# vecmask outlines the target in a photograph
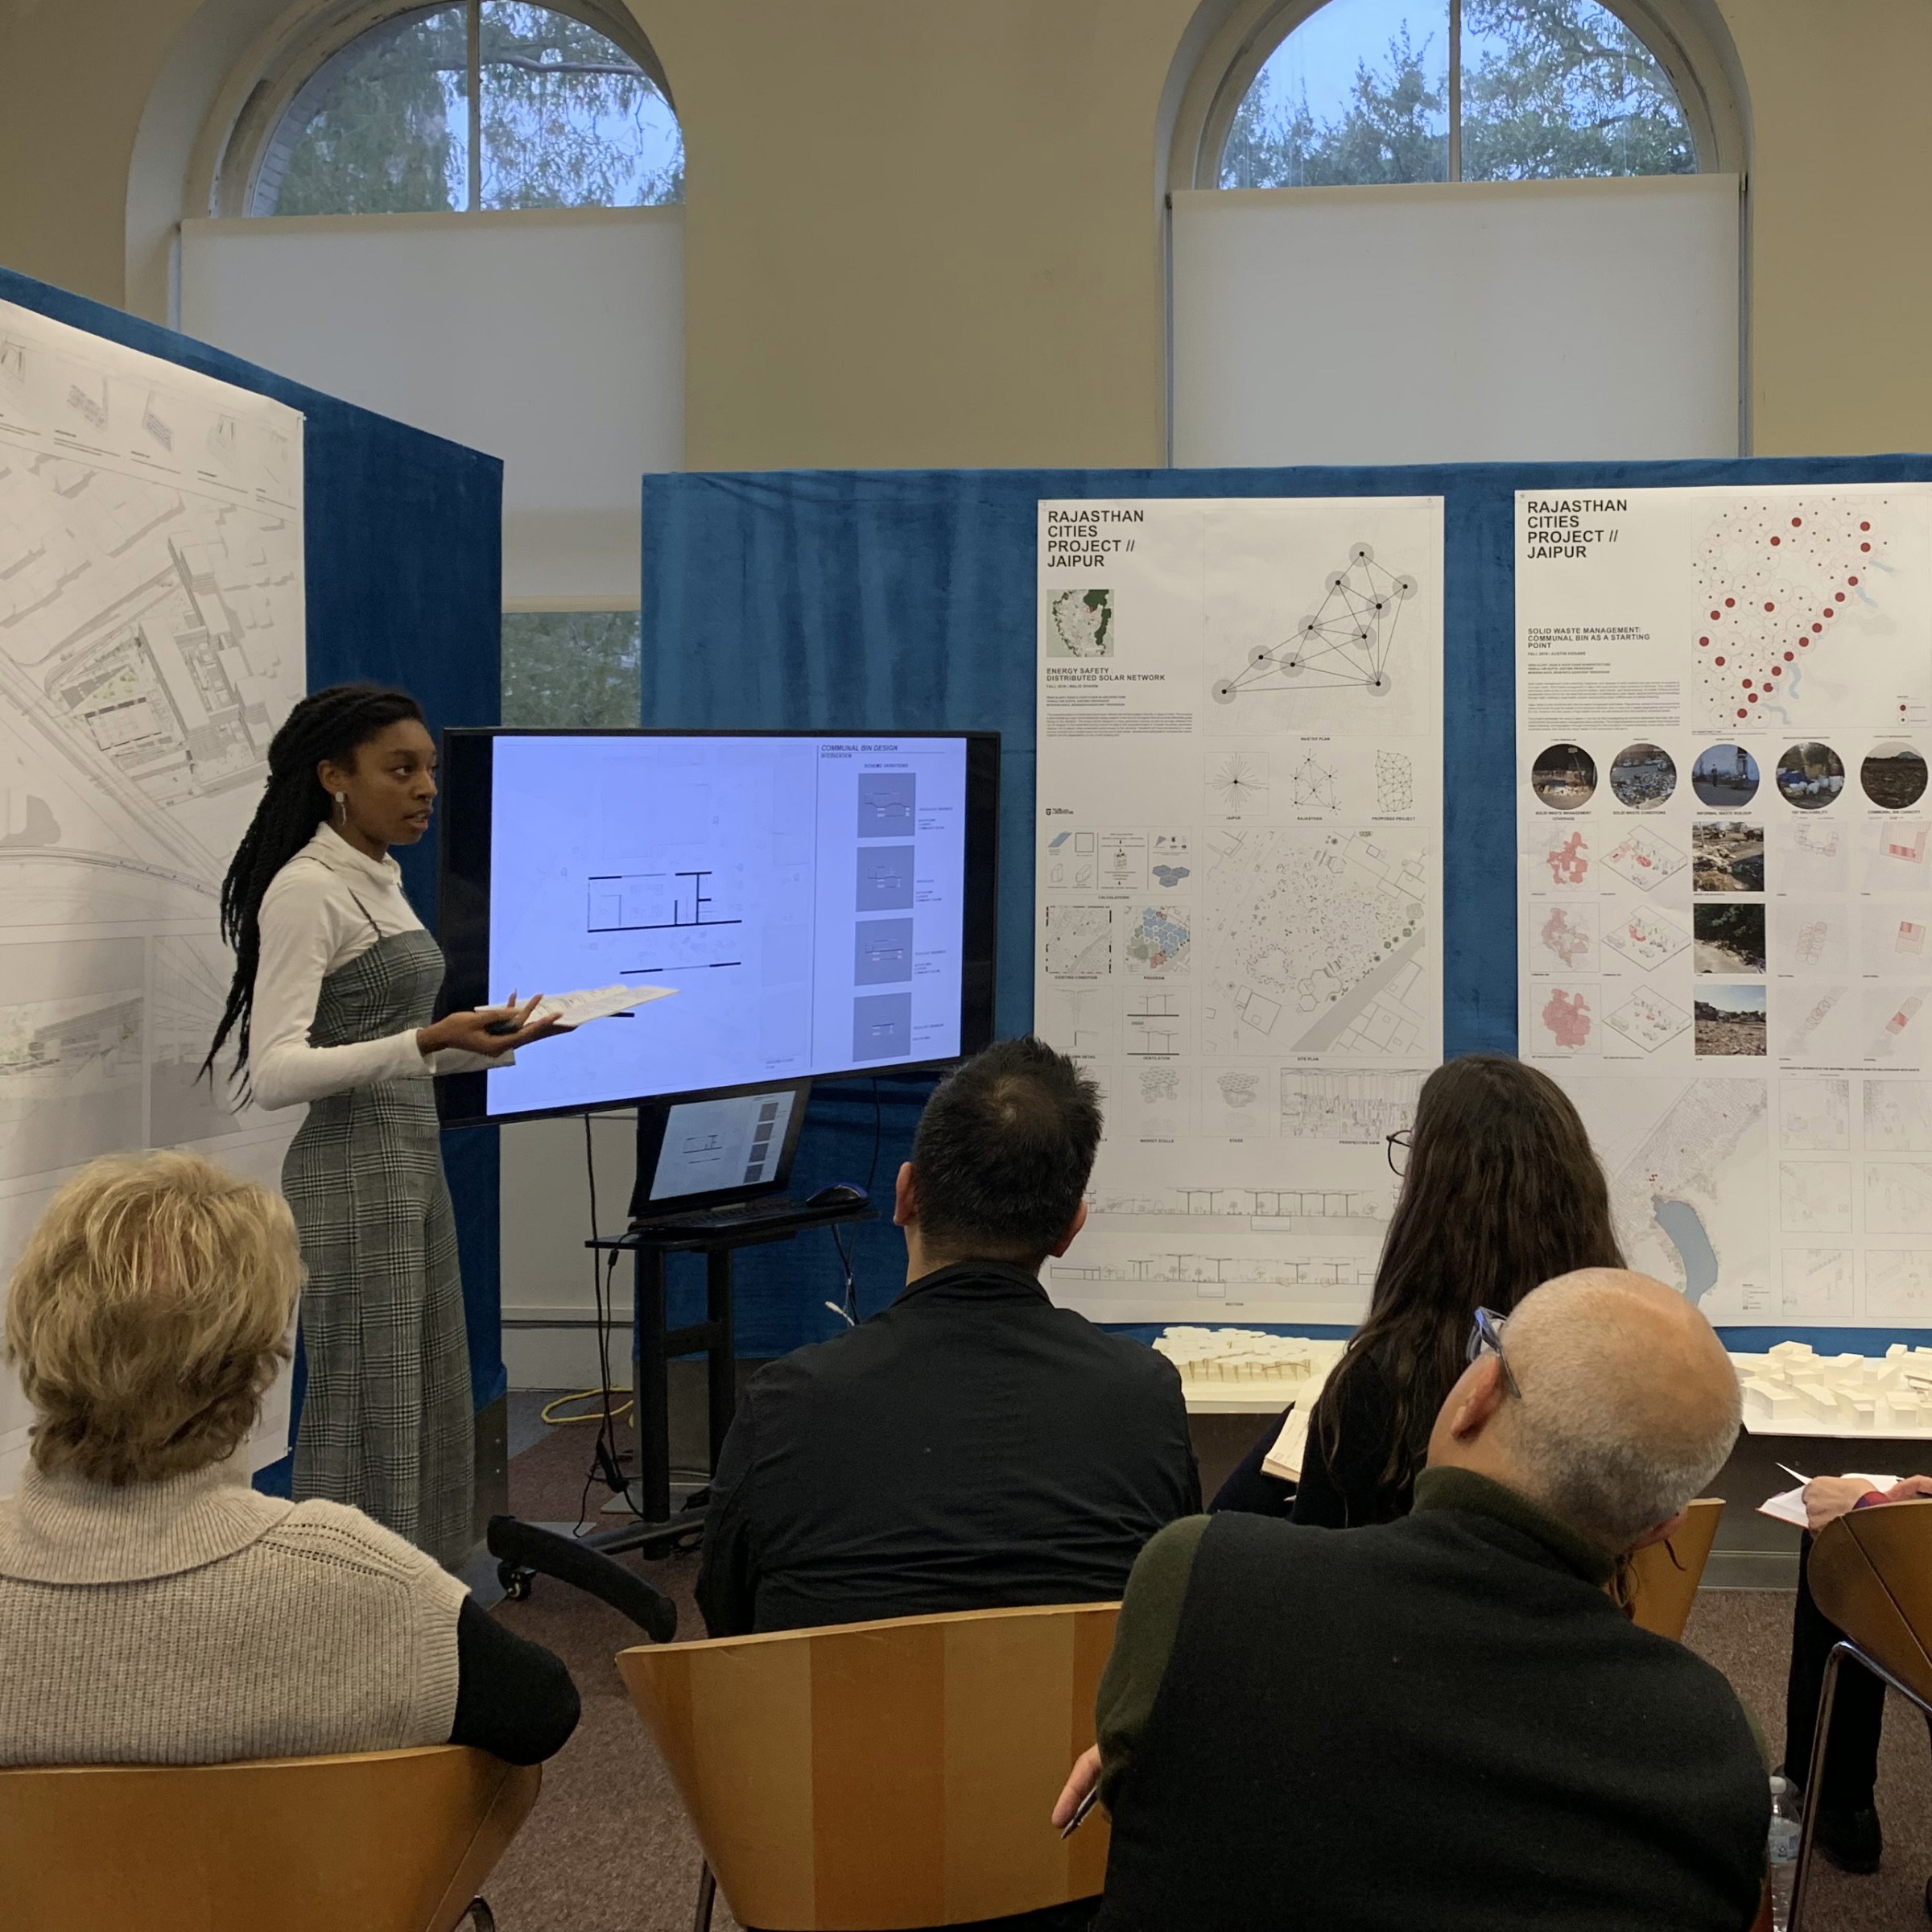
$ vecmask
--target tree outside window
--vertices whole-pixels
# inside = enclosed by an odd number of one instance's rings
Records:
[[[502,639],[502,721],[507,725],[566,729],[637,726],[641,716],[640,619],[637,611],[513,613],[503,616]]]
[[[464,0],[466,3],[402,12],[366,31],[325,62],[295,95],[266,150],[250,204],[255,215],[357,214],[660,204],[683,200],[684,152],[677,119],[658,81],[611,37],[569,13],[513,0]]]
[[[1648,47],[1608,6],[1581,0],[1331,0],[1285,38],[1241,101],[1224,148],[1218,184],[1228,188],[1689,174],[1698,167],[1693,137],[1670,80]]]

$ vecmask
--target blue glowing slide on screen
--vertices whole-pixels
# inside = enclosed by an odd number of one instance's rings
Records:
[[[492,1114],[591,1105],[642,1095],[688,1092],[947,1058],[960,1051],[968,745],[964,740],[547,735],[495,740],[492,782],[489,984],[491,998],[623,984],[672,988],[677,995],[530,1049],[486,1075]]]

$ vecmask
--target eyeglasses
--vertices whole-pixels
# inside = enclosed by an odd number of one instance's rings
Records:
[[[1483,1306],[1475,1310],[1472,1329],[1466,1348],[1466,1361],[1474,1363],[1483,1353],[1493,1353],[1501,1364],[1505,1383],[1509,1393],[1520,1399],[1521,1392],[1504,1352],[1503,1331],[1508,1319]]]
[[[1412,1129],[1404,1129],[1391,1133],[1385,1137],[1387,1156],[1392,1171],[1398,1177],[1404,1177],[1412,1141]]]

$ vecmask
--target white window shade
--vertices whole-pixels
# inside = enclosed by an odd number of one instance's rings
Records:
[[[1739,181],[1732,175],[1179,193],[1173,196],[1173,452],[1178,464],[1236,465],[1733,456],[1739,453]]]
[[[192,221],[183,223],[182,325],[186,332],[292,378],[505,460],[505,601],[529,605],[634,601],[638,591],[639,474],[683,466],[683,211],[651,208],[473,215]]]

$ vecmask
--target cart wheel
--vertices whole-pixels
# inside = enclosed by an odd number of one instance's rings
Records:
[[[530,1597],[535,1574],[530,1570],[506,1561],[498,1563],[497,1576],[507,1599],[514,1601],[526,1600]]]

